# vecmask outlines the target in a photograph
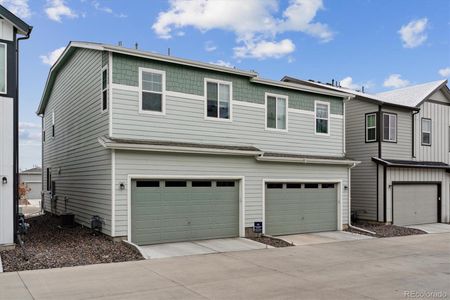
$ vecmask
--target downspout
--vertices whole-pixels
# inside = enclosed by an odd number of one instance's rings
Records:
[[[414,111],[412,114],[412,158],[413,158],[417,157],[415,155],[415,115],[419,113],[420,111],[419,109],[418,111]]]
[[[14,130],[13,137],[14,143],[13,147],[14,151],[13,156],[13,164],[14,172],[13,189],[14,187],[13,195],[14,199],[13,203],[14,223],[14,239],[16,242],[16,237],[18,217],[18,203],[19,199],[18,195],[19,177],[19,41],[29,39],[32,29],[31,27],[25,36],[16,39],[16,92],[16,98],[13,105],[14,109],[13,122],[13,126]]]
[[[352,225],[351,222],[351,169],[353,168],[358,164],[354,163],[353,165],[348,168],[348,227],[358,231],[360,231],[368,233],[372,235],[376,235],[376,233],[372,231],[368,230],[358,227]]]

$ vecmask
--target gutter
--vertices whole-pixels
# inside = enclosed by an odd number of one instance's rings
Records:
[[[264,152],[256,157],[257,161],[280,162],[300,163],[307,164],[322,164],[345,165],[354,165],[354,166],[360,163],[360,161],[347,160],[329,159],[324,158],[322,159],[317,158],[285,157],[264,156]]]
[[[376,235],[376,233],[372,231],[368,230],[355,226],[354,227],[351,223],[351,169],[355,167],[357,165],[356,163],[354,164],[348,168],[348,227],[353,229],[359,231],[365,232],[374,235]]]

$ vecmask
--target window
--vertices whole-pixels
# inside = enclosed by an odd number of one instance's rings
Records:
[[[366,114],[366,142],[373,142],[377,141],[377,114],[375,113],[369,113],[371,114]]]
[[[46,170],[46,189],[47,191],[51,191],[51,170],[52,169],[48,168]]]
[[[267,186],[268,189],[281,189],[283,188],[283,184],[281,183],[268,183]]]
[[[321,134],[328,135],[329,133],[329,121],[330,107],[329,103],[325,102],[316,101],[315,104],[315,122],[316,134]]]
[[[108,68],[106,67],[105,66],[102,70],[102,111],[106,111],[108,108],[108,89],[109,85],[108,74]]]
[[[287,189],[300,189],[301,187],[301,183],[287,183],[286,186]]]
[[[431,119],[423,118],[422,117],[421,127],[422,133],[421,137],[422,141],[422,145],[427,146],[431,146],[431,137],[432,127],[432,123]]]
[[[166,181],[165,183],[165,187],[185,187],[187,186],[187,182],[185,181]]]
[[[163,71],[140,68],[140,112],[163,114],[165,113],[165,72]]]
[[[158,181],[150,181],[146,180],[148,181],[137,181],[136,183],[136,187],[160,187],[160,182]]]
[[[287,118],[288,98],[285,96],[270,94],[266,94],[266,128],[270,129],[283,130],[287,130]]]
[[[331,188],[331,189],[335,187],[335,184],[329,183],[325,184],[321,184],[322,189],[327,189]]]
[[[46,134],[44,133],[46,133],[44,129],[42,133],[42,138],[43,142],[45,142],[46,136]]]
[[[383,116],[383,140],[389,142],[397,142],[397,116],[396,114],[388,113],[384,113]]]
[[[3,43],[0,43],[0,93],[6,94],[7,92],[7,45]]]
[[[192,181],[192,187],[212,187],[212,182],[210,181]]]
[[[56,112],[52,111],[52,137],[55,137],[55,113]]]
[[[319,184],[318,184],[308,183],[310,184],[305,184],[305,188],[308,189],[317,189],[319,188]]]
[[[232,86],[230,82],[226,82],[206,80],[206,85],[206,116],[209,118],[213,118],[227,120],[231,120],[231,102]]]
[[[235,186],[235,182],[233,181],[217,181],[216,184],[217,187],[233,187]]]

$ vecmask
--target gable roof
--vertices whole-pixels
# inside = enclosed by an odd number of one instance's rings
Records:
[[[438,80],[440,81],[435,81],[416,85],[394,90],[376,94],[376,96],[387,101],[400,104],[402,105],[413,106],[415,107],[419,105],[430,96],[443,87],[447,85],[447,80]],[[448,91],[448,86],[446,90]]]
[[[198,68],[248,77],[250,82],[267,85],[313,93],[327,95],[342,98],[352,98],[353,94],[346,91],[338,90],[329,90],[322,87],[316,87],[308,85],[302,85],[279,81],[260,78],[255,71],[248,71],[191,60],[165,55],[158,54],[151,52],[104,44],[98,43],[71,41],[59,58],[51,68],[47,80],[42,98],[36,114],[40,115],[44,113],[52,87],[59,69],[63,66],[65,62],[76,49],[89,49],[101,51],[105,51],[137,57],[155,60],[170,63]]]
[[[32,28],[32,26],[31,26],[26,23],[21,19],[4,7],[4,6],[0,5],[0,16],[7,21],[13,25],[17,29],[19,34],[27,35],[31,32]]]
[[[306,80],[299,79],[292,77],[288,76],[284,76],[281,81],[301,84],[313,86],[338,91],[349,93],[362,99],[368,101],[374,102],[381,105],[386,104],[392,106],[413,110],[417,110],[415,106],[411,106],[407,104],[404,104],[389,100],[390,99],[385,99],[377,95],[360,92],[350,89],[341,87],[337,87],[332,85]]]
[[[20,174],[41,174],[42,172],[42,168],[40,167],[33,167],[33,168],[25,170],[20,172]]]

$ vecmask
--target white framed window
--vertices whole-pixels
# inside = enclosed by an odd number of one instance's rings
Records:
[[[102,68],[102,74],[101,72],[102,80],[101,94],[102,104],[101,102],[102,108],[102,112],[106,111],[108,110],[109,102],[108,96],[109,84],[108,67],[106,66]]]
[[[392,142],[396,143],[397,141],[397,115],[393,113],[383,113],[383,141],[388,142]]]
[[[4,43],[0,43],[0,93],[2,94],[6,94],[7,92],[7,45]]]
[[[230,82],[205,78],[205,118],[208,119],[231,121],[232,119],[232,82]]]
[[[265,93],[266,124],[266,129],[273,130],[287,131],[288,127],[288,96],[268,93]]]
[[[425,146],[431,146],[432,140],[431,141],[432,125],[432,120],[427,118],[422,118],[421,123],[421,137],[422,145]]]
[[[330,135],[330,104],[327,102],[319,101],[315,101],[315,132],[316,134],[325,135]]]
[[[53,109],[52,112],[52,137],[55,137],[55,113]]]
[[[165,114],[165,88],[166,76],[165,71],[158,70],[145,68],[139,68],[139,113],[160,114]]]
[[[377,114],[375,113],[369,113],[367,114],[366,115],[365,125],[366,131],[366,142],[373,142],[377,141]]]

